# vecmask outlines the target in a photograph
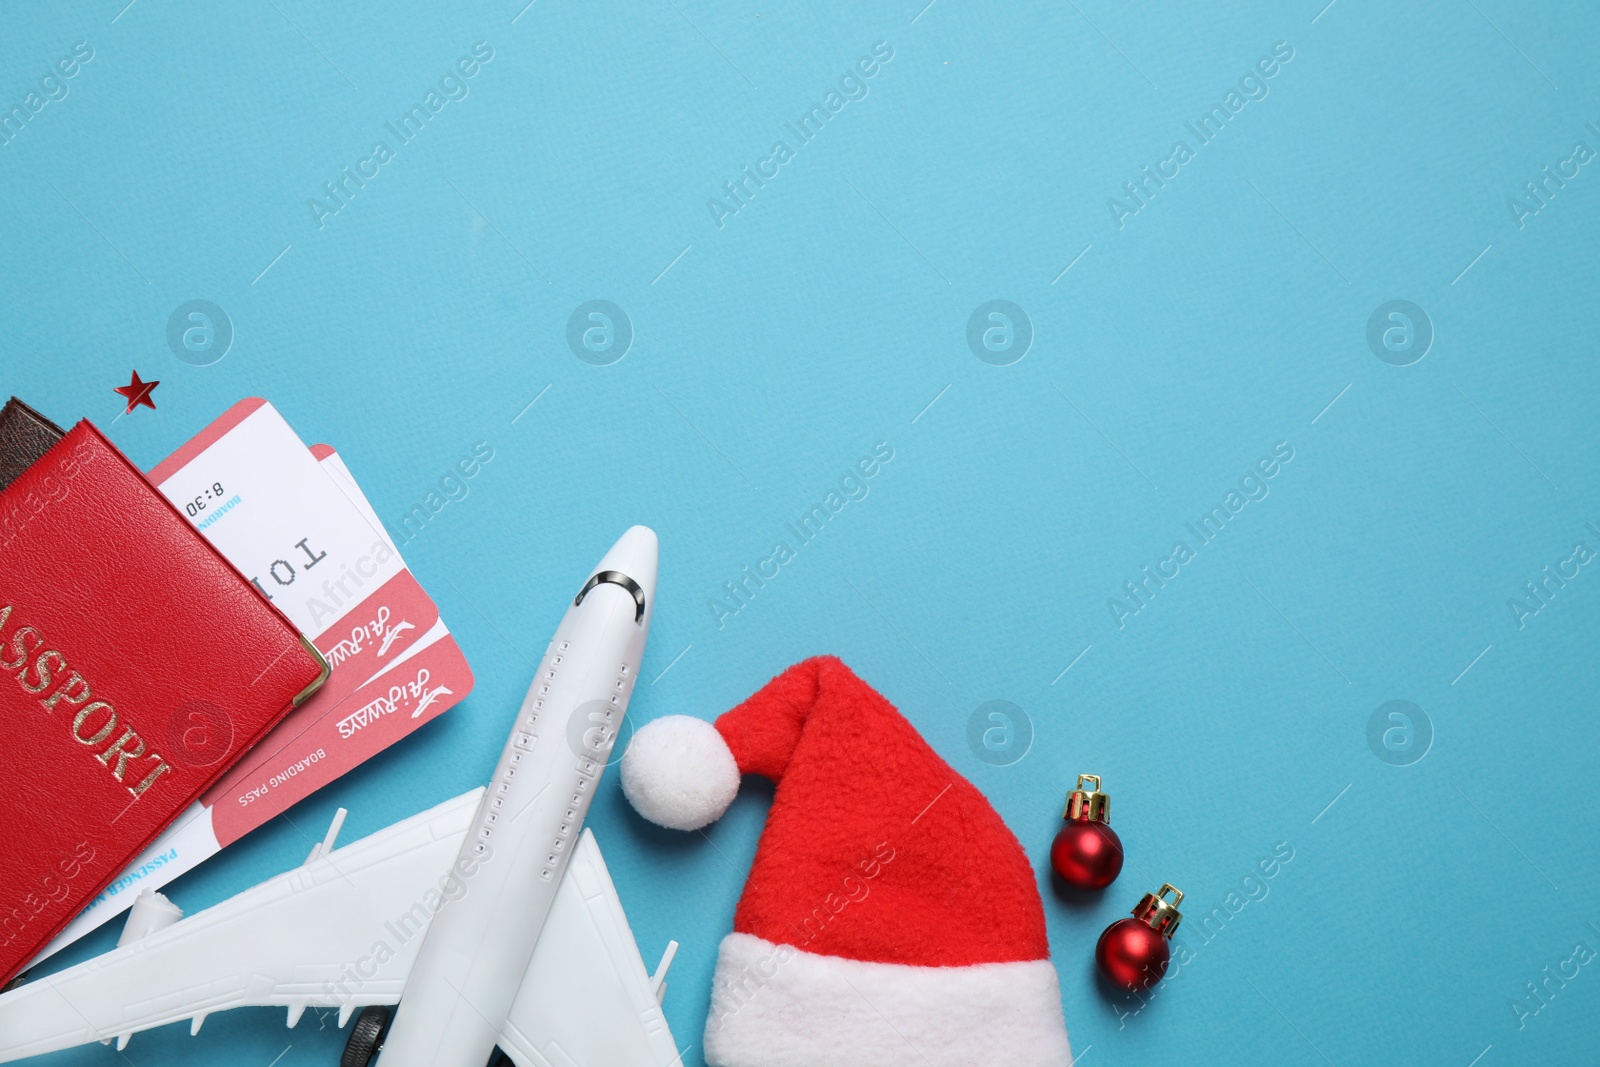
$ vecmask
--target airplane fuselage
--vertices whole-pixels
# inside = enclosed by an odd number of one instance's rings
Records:
[[[491,1053],[535,947],[602,774],[638,676],[654,603],[657,554],[655,534],[635,526],[606,555],[562,620],[532,681],[457,861],[465,891],[445,903],[431,921],[379,1059],[380,1067],[483,1067]]]

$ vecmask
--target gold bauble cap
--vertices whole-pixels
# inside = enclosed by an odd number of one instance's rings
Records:
[[[1178,909],[1184,894],[1169,883],[1165,883],[1155,894],[1146,893],[1131,913],[1134,917],[1146,923],[1169,940],[1173,936],[1181,920],[1181,914]],[[1173,900],[1164,899],[1169,893],[1173,895]]]
[[[1109,796],[1100,790],[1101,781],[1098,775],[1079,774],[1077,788],[1069,792],[1063,818],[1069,821],[1091,821],[1109,824]]]

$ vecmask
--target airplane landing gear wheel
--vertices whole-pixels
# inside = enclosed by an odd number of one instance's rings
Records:
[[[381,1049],[392,1015],[390,1007],[373,1005],[362,1009],[356,1018],[340,1061],[340,1067],[367,1067],[374,1060]]]

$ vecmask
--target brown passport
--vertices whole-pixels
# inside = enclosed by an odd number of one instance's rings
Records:
[[[65,435],[65,431],[26,403],[13,396],[0,411],[0,491],[9,485]]]

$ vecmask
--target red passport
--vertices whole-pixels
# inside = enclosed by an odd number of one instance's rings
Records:
[[[329,669],[311,644],[174,509],[94,426],[84,420],[0,493],[0,787],[0,983],[11,977],[171,822],[275,723],[318,688]]]

